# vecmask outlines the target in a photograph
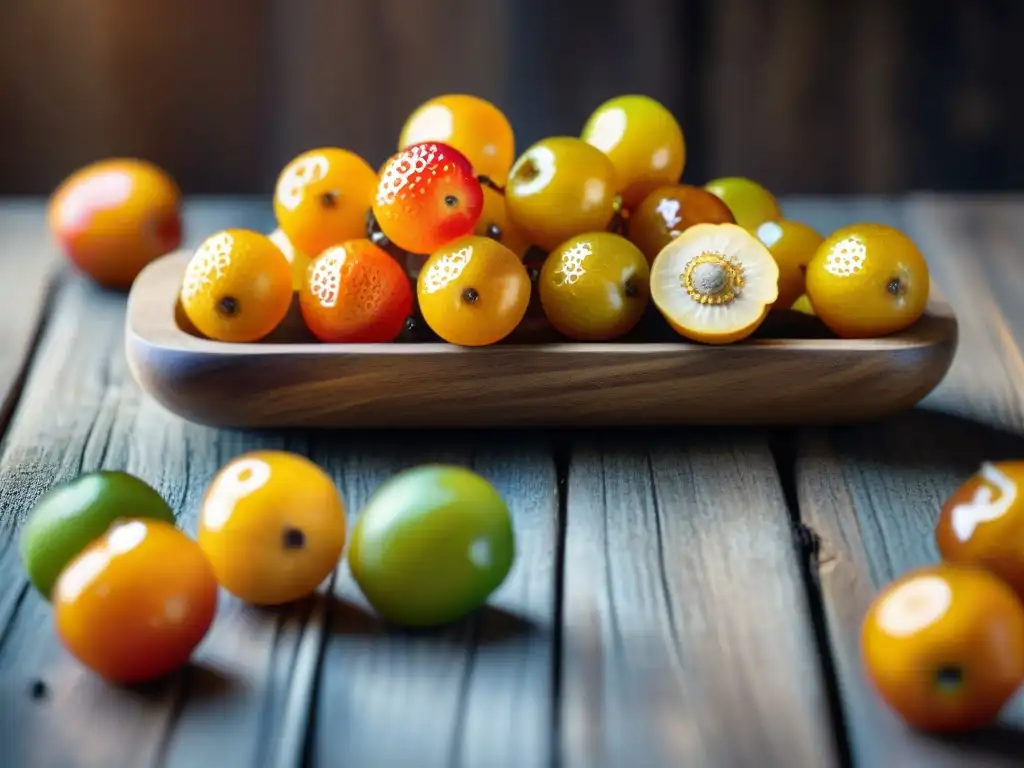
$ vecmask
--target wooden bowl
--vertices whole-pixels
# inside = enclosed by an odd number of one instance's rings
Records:
[[[178,304],[178,293],[189,253],[177,252],[151,263],[136,279],[128,300],[126,339],[128,363],[139,386],[164,407],[190,421],[221,427],[477,427],[663,425],[765,425],[843,423],[871,419],[912,407],[940,382],[951,365],[957,342],[957,323],[947,304],[934,298],[925,317],[901,334],[874,340],[833,339],[816,319],[788,311],[772,317],[752,339],[728,346],[705,346],[682,341],[652,312],[630,339],[612,343],[567,343],[555,340],[537,311],[515,337],[495,346],[470,349],[430,342],[337,345],[317,343],[306,333],[296,306],[281,327],[261,343],[232,344],[206,340],[191,329]]]

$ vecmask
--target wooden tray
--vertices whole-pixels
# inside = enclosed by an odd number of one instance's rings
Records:
[[[527,323],[519,336],[492,347],[465,349],[441,343],[398,343],[383,345],[327,345],[308,340],[296,308],[270,340],[255,344],[229,344],[202,339],[188,325],[176,300],[189,253],[177,252],[151,263],[138,277],[128,299],[126,339],[128,361],[136,381],[155,401],[189,421],[221,427],[412,427],[581,426],[697,424],[798,424],[851,422],[875,418],[913,406],[942,380],[953,360],[958,326],[946,302],[933,298],[927,316],[902,334],[878,340],[851,341],[831,339],[815,319],[787,311],[765,323],[754,339],[728,346],[712,347],[686,343],[652,317],[627,343],[522,343],[545,336],[539,325]]]

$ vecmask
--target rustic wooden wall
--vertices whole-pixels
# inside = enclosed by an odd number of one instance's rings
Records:
[[[544,134],[577,132],[589,111],[602,99],[623,91],[644,91],[667,103],[683,120],[692,153],[686,176],[697,181],[719,174],[752,174],[780,192],[893,192],[905,189],[1024,189],[1024,101],[1020,97],[1020,42],[1024,37],[1024,3],[1013,0],[445,0],[6,0],[0,2],[0,193],[47,193],[67,172],[92,159],[114,154],[143,155],[167,167],[192,192],[265,192],[288,157],[315,144],[347,145],[378,163],[392,147],[403,118],[418,102],[440,91],[468,91],[493,99],[511,115],[522,146]]]

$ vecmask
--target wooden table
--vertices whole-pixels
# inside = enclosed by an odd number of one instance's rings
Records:
[[[855,220],[881,220],[904,228],[918,241],[961,322],[961,348],[948,380],[918,409],[883,423],[834,429],[609,431],[584,433],[250,433],[219,431],[183,422],[139,393],[123,356],[124,297],[103,293],[65,269],[45,234],[41,200],[0,203],[0,426],[5,431],[0,476],[0,765],[16,766],[291,766],[527,768],[550,765],[608,768],[671,766],[1020,766],[1024,755],[1024,696],[1008,708],[1001,726],[967,739],[941,741],[911,733],[878,704],[859,671],[857,638],[862,613],[879,586],[911,567],[936,560],[932,530],[938,506],[983,460],[1024,456],[1024,360],[1024,198],[964,199],[913,195],[906,199],[786,200],[786,212],[825,231]],[[129,691],[110,688],[82,669],[60,648],[47,605],[27,584],[15,545],[19,523],[43,490],[87,470],[121,467],[155,484],[192,530],[201,496],[216,470],[236,454],[256,447],[281,447],[307,454],[331,471],[354,512],[381,481],[401,467],[434,458],[466,463],[492,480],[509,501],[518,531],[519,560],[489,609],[441,633],[387,634],[362,604],[344,566],[330,584],[334,595],[277,611],[256,610],[228,598],[193,667],[164,684]],[[208,199],[188,204],[189,243],[225,225],[271,229],[270,202]]]

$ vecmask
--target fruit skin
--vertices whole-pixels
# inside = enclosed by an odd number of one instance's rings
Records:
[[[938,550],[945,562],[982,567],[1002,579],[1024,600],[1024,476],[1024,461],[983,462],[978,471],[964,482],[943,505],[936,525],[935,536]]]
[[[581,133],[581,138],[607,155],[614,166],[624,204],[628,209],[637,206],[656,187],[677,182],[681,176],[686,162],[686,145],[681,127],[670,111],[659,102],[645,95],[622,95],[604,102],[589,117]]]
[[[180,247],[183,235],[180,188],[167,173],[152,163],[133,158],[116,158],[100,161],[83,167],[65,179],[52,194],[48,208],[48,226],[68,259],[81,271],[105,288],[125,291],[148,263]]]
[[[733,213],[736,223],[748,229],[754,229],[764,222],[782,219],[782,213],[776,198],[760,184],[749,179],[741,177],[726,177],[709,181],[704,188],[724,201]]]
[[[562,334],[577,341],[611,341],[631,331],[641,319],[649,299],[650,275],[648,263],[642,252],[625,238],[608,232],[596,232],[572,238],[550,253],[542,268],[538,282],[539,298],[548,322]]]
[[[54,588],[53,607],[57,632],[64,646],[83,664],[108,681],[125,685],[158,679],[184,666],[210,627],[217,611],[218,591],[213,572],[195,541],[169,523],[156,520],[127,519],[110,528],[104,535],[86,548],[62,573]]]
[[[38,500],[20,531],[19,546],[20,554],[30,582],[43,597],[49,600],[55,583],[63,569],[87,546],[102,535],[116,520],[129,517],[159,520],[174,526],[174,512],[158,492],[140,478],[121,471],[106,470],[84,474],[49,490]]]
[[[531,245],[529,237],[507,216],[505,197],[502,193],[483,184],[483,208],[482,213],[472,233],[484,237],[490,236],[491,226],[494,225],[500,233],[498,240],[522,259]]]
[[[841,228],[825,239],[808,265],[806,276],[807,294],[818,318],[836,335],[846,338],[868,338],[884,336],[906,329],[920,318],[926,307],[930,290],[929,270],[924,258],[911,239],[895,228],[878,223],[860,223]]]
[[[423,103],[412,112],[402,127],[398,144],[399,151],[412,145],[427,142],[441,142],[456,149],[467,158],[476,174],[486,176],[499,185],[504,185],[515,156],[514,130],[504,113],[489,101],[468,94],[445,94],[433,98]]]
[[[614,166],[604,153],[578,138],[566,137],[550,137],[535,143],[518,158],[512,169],[505,192],[507,213],[535,245],[549,252],[573,236],[607,229],[613,217],[617,184]]]
[[[442,143],[428,142],[410,146],[390,158],[382,169],[373,205],[373,213],[381,230],[393,244],[411,253],[428,254],[449,242],[472,232],[483,210],[483,193],[469,160],[455,149]]]
[[[201,510],[197,538],[210,563],[221,586],[245,602],[261,605],[284,604],[310,595],[335,570],[344,546],[347,529],[344,502],[329,475],[307,458],[283,451],[254,451],[235,458],[219,471],[205,494]]]
[[[358,239],[325,250],[311,263],[300,297],[300,309],[307,327],[323,343],[386,343],[394,341],[402,331],[406,320],[413,312],[413,290],[403,266],[383,250],[366,239]]]
[[[641,203],[630,213],[628,225],[628,238],[643,252],[649,264],[669,242],[691,226],[700,223],[735,223],[734,217],[726,204],[716,196],[699,187],[679,184],[658,187],[645,197]]]
[[[293,291],[300,291],[305,281],[306,272],[311,261],[310,256],[301,251],[297,250],[281,229],[277,227],[268,237],[282,252],[291,265]]]
[[[322,147],[302,153],[289,162],[282,170],[276,183],[274,197],[274,213],[279,226],[296,249],[312,257],[329,247],[348,240],[365,236],[366,215],[372,204],[378,181],[376,172],[363,158],[347,150],[333,147]]]
[[[876,597],[864,618],[861,635],[862,658],[868,678],[884,701],[908,723],[923,730],[938,732],[963,732],[991,722],[1024,681],[1024,609],[1008,586],[984,570],[940,564],[913,570],[893,582]]]
[[[375,610],[391,623],[408,626],[432,626],[454,621],[479,608],[507,577],[515,558],[514,530],[508,508],[496,489],[486,480],[465,467],[431,464],[407,469],[390,478],[376,490],[355,522],[347,557],[356,583]]]
[[[748,231],[736,224],[724,223],[720,224],[700,223],[692,226],[668,244],[657,256],[651,266],[651,299],[670,327],[684,337],[706,344],[728,344],[745,339],[760,327],[777,297],[778,281],[778,267],[767,248]],[[723,248],[726,262],[746,264],[745,285],[739,301],[751,301],[742,311],[726,317],[723,327],[711,327],[718,322],[712,322],[714,305],[702,308],[701,317],[694,317],[691,306],[680,301],[680,293],[687,294],[681,281],[692,265],[709,252],[717,254]],[[704,326],[684,323],[679,317],[688,310],[693,320],[704,322]],[[750,282],[753,277],[762,278],[755,283]]]
[[[470,235],[448,244],[431,255],[419,273],[417,281],[417,293],[420,310],[425,322],[442,339],[450,343],[465,346],[483,346],[498,342],[514,331],[525,315],[530,301],[531,283],[526,268],[517,256],[505,246],[493,239]]]
[[[281,250],[266,236],[249,230],[229,229],[211,235],[199,247],[186,267],[180,299],[185,314],[199,332],[211,339],[227,342],[254,342],[271,333],[286,316],[293,297],[291,266]]]
[[[814,316],[814,310],[806,294],[801,294],[793,303],[790,308],[793,310],[809,316]]]
[[[776,221],[767,221],[758,226],[755,232],[759,240],[766,245],[779,266],[779,297],[772,307],[776,309],[788,309],[805,291],[805,269],[825,238],[808,225],[792,220],[780,219]]]

